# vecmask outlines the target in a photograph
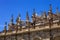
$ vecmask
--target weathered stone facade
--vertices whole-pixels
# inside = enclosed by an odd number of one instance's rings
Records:
[[[26,21],[24,23],[20,18],[20,13],[19,16],[17,17],[16,24],[13,23],[13,17],[12,15],[11,21],[8,25],[8,30],[6,30],[6,22],[5,25],[3,32],[0,33],[0,40],[60,40],[60,15],[58,11],[58,8],[56,14],[53,14],[52,11],[52,6],[50,4],[50,9],[48,13],[48,14],[47,16],[45,11],[44,14],[41,16],[37,16],[35,10],[34,11],[32,17],[32,22],[29,21],[28,11],[26,17]],[[59,14],[59,15],[58,16],[58,14]]]

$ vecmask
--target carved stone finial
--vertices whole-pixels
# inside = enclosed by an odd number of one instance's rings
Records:
[[[47,18],[46,12],[44,10],[43,17],[43,18]]]
[[[20,14],[19,14],[16,20],[16,22],[20,22],[21,18],[20,20]]]
[[[59,15],[58,6],[56,9],[56,14]]]
[[[29,17],[28,12],[27,10],[26,17],[26,25],[28,28],[30,24],[29,21]]]
[[[50,4],[50,10],[52,13],[52,4]]]
[[[10,23],[13,24],[13,14],[12,14]]]
[[[26,21],[29,22],[29,17],[28,12],[27,10],[26,17]]]

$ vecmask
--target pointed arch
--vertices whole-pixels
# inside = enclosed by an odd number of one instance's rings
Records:
[[[32,39],[35,40],[42,40],[42,38],[38,36],[36,36]]]

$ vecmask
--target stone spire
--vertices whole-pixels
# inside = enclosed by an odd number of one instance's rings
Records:
[[[49,9],[48,14],[47,19],[48,17],[49,24],[52,24],[53,22],[53,16],[52,9],[52,5],[50,3],[50,11]]]
[[[29,22],[29,17],[28,12],[27,10],[26,17],[26,22]]]
[[[18,26],[19,25],[20,25],[21,20],[20,17],[21,17],[20,14],[19,14],[16,20]]]
[[[33,9],[33,15],[32,15],[35,19],[36,14],[35,9]]]
[[[35,29],[36,19],[36,13],[34,8],[33,10],[32,21],[34,27]]]
[[[56,9],[56,14],[59,15],[58,6]]]
[[[52,12],[52,4],[50,4],[50,12]]]
[[[32,21],[35,21],[36,15],[35,9],[33,9]]]
[[[47,17],[46,12],[44,10],[43,17],[45,20]]]
[[[44,10],[43,17],[43,22],[45,23],[47,20],[47,16],[45,11]]]
[[[21,16],[19,12],[17,19],[16,20],[16,30],[20,29],[21,30],[22,29],[21,22]]]
[[[10,23],[7,25],[9,26],[8,29],[10,31],[14,29],[12,29],[14,25],[13,20],[13,13],[11,16]]]
[[[26,13],[26,25],[28,28],[29,24],[29,19],[28,10]]]
[[[11,26],[13,23],[13,14],[12,14],[10,22]]]
[[[59,19],[60,22],[60,13],[58,9],[58,6],[56,9],[56,14],[58,18],[56,19]]]
[[[49,19],[53,18],[52,7],[51,3],[50,5],[50,10],[48,11],[48,15],[49,17],[48,16]]]
[[[48,12],[48,15],[52,15],[52,5],[50,3],[50,8]]]
[[[7,22],[5,22],[4,29],[5,34],[7,30]]]

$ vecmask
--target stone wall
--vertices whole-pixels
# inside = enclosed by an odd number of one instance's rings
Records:
[[[39,40],[37,39],[44,40],[50,40],[50,34],[49,30],[44,30],[42,31],[38,31],[27,33],[19,34],[15,35],[17,34],[13,35],[3,36],[0,37],[0,40],[5,40],[3,39],[8,40]],[[59,29],[53,29],[51,32],[52,36],[53,34],[53,39],[55,40],[57,39],[55,37],[60,36],[57,34],[60,34],[60,33]],[[60,37],[57,37],[59,38],[60,38]],[[56,35],[57,35],[58,36],[56,36]],[[54,39],[54,38],[55,38],[56,39]]]

